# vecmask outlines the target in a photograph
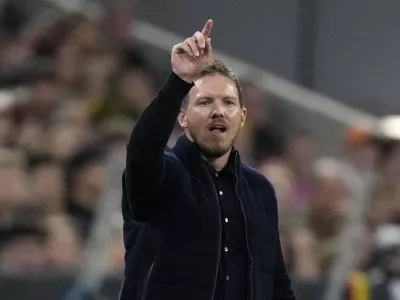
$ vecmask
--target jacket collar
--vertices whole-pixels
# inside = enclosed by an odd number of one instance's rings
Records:
[[[208,177],[208,171],[206,165],[202,156],[201,151],[197,144],[193,143],[187,138],[185,134],[182,134],[178,139],[174,148],[173,147],[173,151],[183,163],[184,163],[191,173],[200,178]],[[229,159],[229,163],[232,163],[233,170],[237,175],[240,179],[240,170],[241,162],[239,152],[234,148],[233,148]]]

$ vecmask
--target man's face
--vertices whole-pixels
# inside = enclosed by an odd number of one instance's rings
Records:
[[[246,109],[241,107],[237,88],[232,80],[222,75],[217,74],[203,77],[196,81],[194,86],[189,93],[187,106],[183,108],[179,116],[180,125],[184,128],[189,139],[200,147],[204,155],[210,157],[220,157],[230,150],[240,129],[244,124],[247,112]]]

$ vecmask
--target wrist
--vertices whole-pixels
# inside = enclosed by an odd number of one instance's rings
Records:
[[[181,75],[173,69],[174,70],[172,70],[174,74],[182,80],[190,84],[194,84],[192,83],[196,80],[195,79],[194,77],[186,76]]]

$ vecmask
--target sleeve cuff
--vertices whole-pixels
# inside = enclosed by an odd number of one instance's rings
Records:
[[[182,79],[172,71],[171,72],[167,80],[171,83],[178,86],[179,85],[182,89],[186,89],[189,91],[194,85],[194,83],[189,83],[186,81]]]

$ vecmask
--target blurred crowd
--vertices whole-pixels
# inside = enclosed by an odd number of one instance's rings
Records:
[[[118,7],[108,10],[96,23],[77,13],[64,15],[50,20],[43,20],[39,12],[31,18],[19,1],[1,1],[0,54],[0,258],[0,269],[12,272],[30,269],[38,270],[73,271],[82,263],[83,250],[93,223],[96,205],[105,189],[106,159],[111,151],[124,148],[135,120],[155,94],[155,74],[143,55],[129,39],[130,12],[125,7]],[[123,249],[121,232],[122,218],[113,218],[111,226],[115,227],[115,234],[109,244],[109,269],[121,269],[123,265]],[[119,197],[109,201],[120,201]]]
[[[106,159],[111,151],[124,148],[135,121],[157,91],[162,76],[132,40],[129,32],[132,19],[131,11],[122,6],[111,7],[95,22],[77,13],[63,15],[48,22],[41,22],[27,17],[13,1],[0,0],[0,124],[0,271],[13,272],[29,270],[74,271],[82,263],[84,250],[95,216],[96,205],[105,189]],[[357,212],[361,213],[361,222],[355,223],[357,234],[352,247],[357,254],[351,265],[352,269],[366,272],[378,279],[400,274],[400,146],[396,140],[384,140],[374,135],[370,129],[356,126],[343,130],[344,157],[324,157],[318,154],[318,141],[300,124],[289,126],[290,115],[274,106],[270,100],[273,96],[263,92],[249,80],[243,77],[244,100],[249,112],[247,124],[238,137],[236,145],[245,160],[254,165],[271,180],[275,187],[278,200],[282,241],[286,261],[293,276],[315,280],[326,275],[339,251],[343,230]],[[121,233],[122,223],[119,212],[115,212],[117,218],[109,224],[116,231],[109,243],[109,270],[120,270],[123,266],[124,252]],[[182,131],[177,125],[170,141],[171,146]],[[109,201],[121,201],[118,197]]]

